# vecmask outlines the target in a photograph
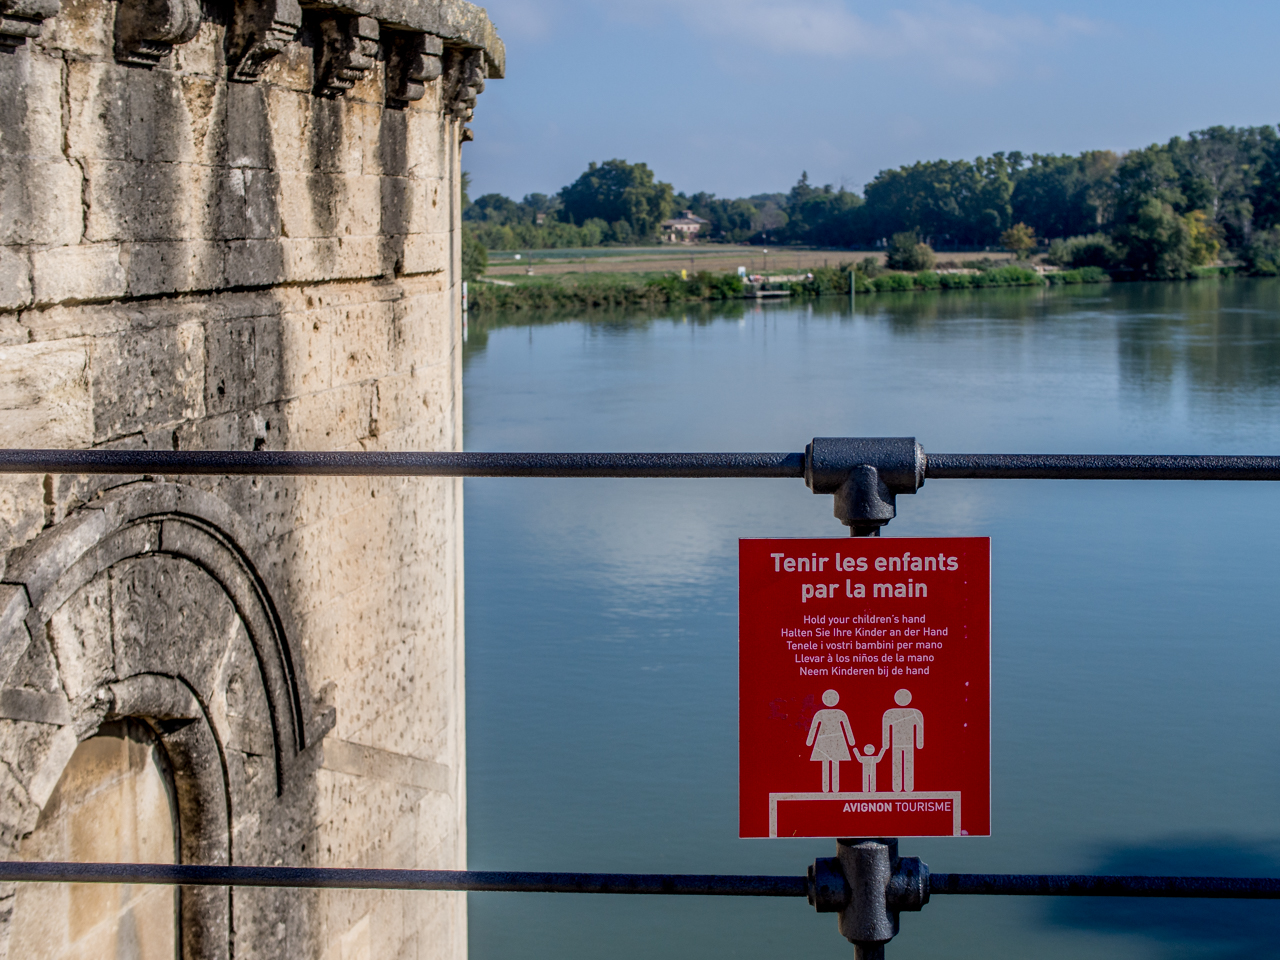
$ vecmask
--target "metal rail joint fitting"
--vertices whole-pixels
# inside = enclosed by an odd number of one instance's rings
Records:
[[[883,960],[885,944],[899,932],[899,911],[919,911],[930,900],[929,867],[917,858],[899,858],[897,839],[839,839],[837,857],[817,859],[808,871],[808,900],[820,912],[839,912],[839,932],[855,944],[855,960]]]
[[[834,515],[849,527],[852,536],[878,536],[880,528],[896,516],[896,494],[915,494],[925,481],[926,454],[914,438],[814,438],[805,449],[805,481],[814,494],[834,494]]]

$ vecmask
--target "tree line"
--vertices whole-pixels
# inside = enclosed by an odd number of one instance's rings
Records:
[[[791,244],[852,249],[919,244],[935,250],[971,250],[1004,246],[1023,253],[1038,249],[1061,266],[1096,267],[1124,274],[1162,278],[1186,276],[1196,267],[1220,258],[1236,259],[1250,272],[1273,275],[1280,272],[1280,137],[1275,126],[1217,127],[1124,153],[1093,149],[1076,155],[1000,153],[974,159],[925,161],[880,172],[861,192],[812,184],[804,173],[789,192],[730,199],[703,192],[686,195],[661,182],[645,164],[614,160],[591,165],[579,178],[553,195],[531,194],[519,202],[491,193],[465,205],[463,218],[475,241],[490,249],[572,247],[656,242],[662,221],[683,208],[709,221],[702,234],[710,241]]]

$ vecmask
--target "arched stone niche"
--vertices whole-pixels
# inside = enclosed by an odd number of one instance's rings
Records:
[[[133,719],[105,723],[96,734],[78,745],[41,815],[35,831],[23,842],[24,855],[42,861],[174,862],[177,842],[173,779],[166,752],[148,724]],[[177,888],[143,885],[37,883],[17,885],[10,931],[9,956],[26,960],[73,960],[110,957],[119,960],[173,960],[177,955]]]
[[[333,712],[313,704],[272,591],[242,545],[253,542],[232,510],[216,496],[178,483],[141,482],[110,491],[10,556],[0,594],[0,803],[0,842],[19,857],[78,747],[111,723],[145,724],[172,774],[177,860],[192,863],[272,863],[294,855],[314,827],[316,745],[333,724]],[[291,915],[307,909],[305,897],[269,903],[272,891],[235,892],[222,888],[184,888],[179,897],[178,930],[184,958],[229,958],[232,932],[285,948]],[[13,889],[0,893],[0,949],[7,938],[15,903]],[[253,909],[238,909],[233,897],[256,900]]]

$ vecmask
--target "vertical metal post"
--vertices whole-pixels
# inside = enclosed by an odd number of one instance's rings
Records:
[[[929,899],[929,868],[917,858],[899,858],[897,838],[838,839],[837,857],[817,859],[808,872],[808,899],[818,912],[838,913],[839,932],[855,945],[855,960],[883,960],[885,944],[898,933],[900,911],[920,911]]]

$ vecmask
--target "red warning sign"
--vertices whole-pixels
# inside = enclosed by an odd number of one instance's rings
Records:
[[[983,836],[990,834],[990,542],[988,538],[851,538],[740,541],[739,720],[740,830],[741,837]]]

